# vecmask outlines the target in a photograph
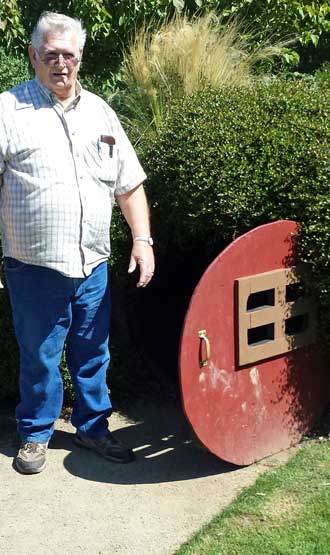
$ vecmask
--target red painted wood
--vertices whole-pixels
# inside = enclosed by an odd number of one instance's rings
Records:
[[[197,436],[210,451],[225,460],[240,465],[249,464],[297,443],[312,426],[330,399],[330,375],[326,362],[314,346],[306,347],[260,362],[241,368],[237,366],[235,352],[234,281],[238,278],[292,266],[296,262],[292,238],[296,231],[296,223],[291,221],[280,221],[259,227],[237,239],[218,256],[205,272],[193,294],[183,327],[179,358],[181,386],[184,411]],[[204,368],[199,367],[200,340],[197,332],[205,328],[211,344],[211,356],[208,366]]]

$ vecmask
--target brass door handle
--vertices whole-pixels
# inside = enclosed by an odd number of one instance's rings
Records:
[[[199,332],[198,330],[198,335],[201,341],[200,340],[199,355],[199,365],[201,368],[207,366],[210,358],[211,350],[210,346],[210,342],[206,334],[206,330],[200,330]],[[202,351],[202,347],[203,343],[205,343],[206,351],[206,357],[207,358],[203,359]]]

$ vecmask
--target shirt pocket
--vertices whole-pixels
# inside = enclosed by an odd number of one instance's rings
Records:
[[[98,139],[93,141],[88,145],[85,159],[89,170],[99,181],[113,186],[116,182],[118,173],[117,164],[117,150],[115,145],[111,147],[108,144],[104,143]]]

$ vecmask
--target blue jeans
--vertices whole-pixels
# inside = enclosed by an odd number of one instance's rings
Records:
[[[19,434],[23,440],[34,442],[48,442],[54,430],[54,421],[60,416],[63,400],[63,384],[59,365],[64,347],[66,344],[66,359],[70,372],[76,395],[71,421],[81,434],[96,438],[106,434],[108,427],[107,419],[111,413],[111,406],[106,379],[106,374],[110,359],[109,350],[110,296],[107,262],[101,263],[87,278],[73,278],[67,277],[52,269],[23,263],[11,258],[7,257],[3,260],[11,302],[16,336],[20,351],[20,393],[21,399],[16,410]]]

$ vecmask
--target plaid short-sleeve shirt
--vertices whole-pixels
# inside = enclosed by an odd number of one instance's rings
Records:
[[[69,105],[64,107],[51,92],[34,79],[0,95],[0,226],[2,237],[3,254],[26,263],[49,267],[71,277],[83,277],[89,275],[94,267],[108,258],[110,251],[110,224],[114,198],[137,187],[146,177],[133,148],[112,109],[99,97],[83,89]]]

